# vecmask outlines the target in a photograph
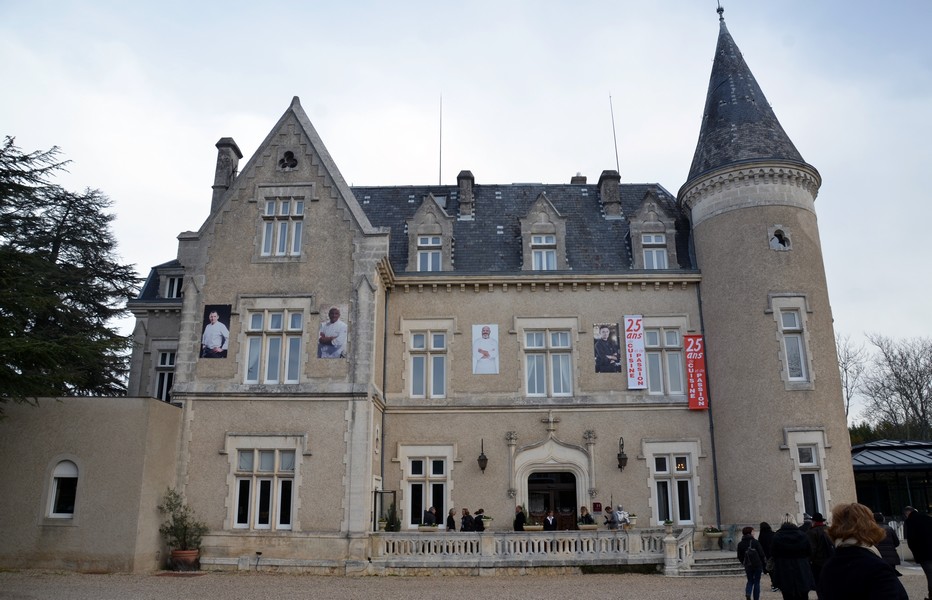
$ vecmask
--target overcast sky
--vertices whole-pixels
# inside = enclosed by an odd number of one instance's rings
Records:
[[[72,189],[99,188],[113,199],[120,254],[145,276],[151,266],[175,258],[177,233],[198,229],[209,211],[218,138],[232,136],[248,159],[296,94],[350,185],[454,184],[457,172],[470,168],[478,183],[566,182],[578,171],[593,181],[616,164],[609,99],[613,99],[622,182],[657,182],[675,195],[686,178],[695,146],[719,27],[715,0],[617,0],[445,2],[175,2],[0,0],[0,135],[12,135],[25,152],[58,145],[73,165],[59,182]],[[927,191],[932,158],[932,5],[928,0],[724,0],[726,24],[782,124],[806,160],[820,171],[824,182],[816,202],[836,330],[859,341],[866,331],[897,337],[931,336],[929,244],[932,204]],[[439,104],[443,97],[442,166],[439,159]]]

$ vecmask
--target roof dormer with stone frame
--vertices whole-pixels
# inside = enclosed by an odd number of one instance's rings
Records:
[[[524,218],[520,219],[522,240],[522,270],[527,271],[552,270],[566,270],[570,269],[566,256],[566,219],[555,208],[545,193],[541,193],[532,205]]]
[[[410,272],[441,271],[453,271],[453,217],[447,214],[431,193],[427,195],[413,216],[405,222],[408,239],[408,258],[406,271]]]
[[[648,191],[645,195],[640,207],[632,216],[630,222],[630,235],[633,265],[633,269],[663,269],[676,268],[678,264],[676,237],[676,219],[658,200],[653,191]]]

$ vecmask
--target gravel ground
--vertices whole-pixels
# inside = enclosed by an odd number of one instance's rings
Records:
[[[669,578],[658,575],[484,576],[395,577],[330,577],[279,574],[216,572],[188,574],[157,573],[145,575],[114,574],[100,575],[27,571],[0,572],[0,600],[40,599],[45,600],[159,600],[186,598],[199,600],[306,599],[360,599],[387,598],[395,600],[413,598],[446,600],[471,599],[505,600],[520,599],[536,600],[553,598],[561,600],[610,599],[658,599],[735,600],[743,598],[744,578]],[[918,567],[901,567],[902,581],[912,600],[925,598],[925,578]],[[782,600],[779,592],[770,592],[767,584],[762,591],[761,600]]]

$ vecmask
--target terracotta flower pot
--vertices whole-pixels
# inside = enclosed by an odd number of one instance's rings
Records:
[[[199,570],[199,550],[175,550],[171,550],[170,569],[177,571],[194,571]]]

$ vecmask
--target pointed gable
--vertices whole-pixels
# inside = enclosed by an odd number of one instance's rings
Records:
[[[408,258],[407,271],[447,271],[452,270],[453,217],[447,214],[437,201],[433,194],[429,192],[413,216],[405,222],[408,235]]]
[[[529,209],[525,217],[520,219],[523,245],[523,270],[564,270],[569,269],[566,258],[566,220],[557,210],[547,196],[546,192],[541,192]]]

